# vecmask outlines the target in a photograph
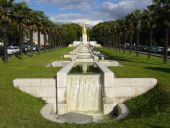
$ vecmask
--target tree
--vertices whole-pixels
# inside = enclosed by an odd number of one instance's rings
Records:
[[[153,36],[154,30],[157,24],[157,20],[158,14],[157,16],[157,12],[156,8],[157,10],[156,6],[152,5],[150,5],[149,7],[148,5],[148,10],[145,10],[144,13],[144,19],[147,23],[147,27],[150,29],[149,37],[150,35],[149,48],[148,55],[148,59],[150,59],[151,53],[151,47],[153,43]]]
[[[10,24],[11,26],[11,17],[10,19],[11,7],[13,6],[12,1],[13,3],[13,0],[9,0],[9,1],[6,0],[2,0],[0,6],[0,23],[2,26],[2,33],[3,33],[2,37],[4,45],[4,49],[3,52],[4,50],[3,60],[5,64],[8,63],[8,55],[7,51],[8,43],[7,32],[7,28]]]
[[[131,54],[132,50],[133,37],[134,35],[135,27],[133,21],[133,14],[132,13],[130,14],[127,16],[126,15],[126,20],[128,24],[129,27],[127,28],[130,34],[129,48],[129,54]]]
[[[140,35],[141,25],[142,11],[140,10],[135,10],[132,14],[132,21],[134,24],[136,32],[136,50],[137,48],[136,56],[139,56],[139,47]]]
[[[167,63],[168,61],[168,55],[167,51],[169,42],[169,36],[170,20],[170,5],[169,0],[153,0],[154,4],[157,8],[160,15],[159,14],[160,18],[159,16],[161,22],[164,26],[165,30],[163,31],[165,31],[165,35],[164,48],[164,63]]]
[[[44,16],[41,22],[42,22],[42,32],[44,35],[44,52],[46,52],[47,36],[46,38],[47,34],[48,28],[48,17],[45,16],[45,18]]]
[[[37,23],[36,25],[38,17],[36,16],[38,16],[36,11],[30,10],[29,10],[27,14],[28,15],[27,26],[28,30],[29,28],[30,36],[30,42],[31,50],[30,48],[31,52],[32,55],[33,50],[33,43],[34,45],[33,39],[33,35],[36,30],[37,30],[37,25],[36,27]]]
[[[22,51],[23,47],[23,37],[24,29],[26,29],[28,20],[28,15],[27,15],[30,10],[27,6],[25,2],[20,2],[22,3],[16,3],[14,7],[13,5],[12,12],[11,16],[12,14],[12,19],[16,25],[18,29],[19,33],[19,38],[20,40],[19,39],[20,54],[22,57],[23,53],[23,49]]]
[[[41,11],[37,11],[36,14],[37,15],[36,19],[36,23],[38,34],[38,51],[39,53],[41,49],[40,36],[41,32],[43,28],[42,19],[45,17],[43,12]]]

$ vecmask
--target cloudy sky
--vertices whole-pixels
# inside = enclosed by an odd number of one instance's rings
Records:
[[[145,8],[152,3],[152,0],[16,0],[17,2],[24,1],[28,3],[29,7],[35,10],[39,10],[44,11],[47,16],[52,20],[57,23],[71,23],[69,22],[76,23],[82,23],[84,22],[92,26],[100,22],[113,20],[124,16],[136,9],[141,9]]]

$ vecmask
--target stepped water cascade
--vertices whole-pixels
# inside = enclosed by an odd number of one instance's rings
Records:
[[[102,110],[101,108],[102,102],[101,104],[102,86],[100,81],[100,75],[94,75],[96,74],[91,75],[85,74],[87,75],[82,75],[83,74],[79,75],[68,75],[67,80],[66,100],[67,107],[67,111],[70,112],[93,112],[98,112]]]

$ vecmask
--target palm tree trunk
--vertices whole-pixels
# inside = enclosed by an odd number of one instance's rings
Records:
[[[50,33],[46,34],[48,35],[48,41],[49,47],[50,49],[52,45],[51,38],[51,34]]]
[[[115,45],[116,51],[117,53],[118,47],[118,39],[117,41],[118,37],[117,39],[117,33],[115,33],[115,43],[116,47]]]
[[[133,32],[131,32],[130,37],[130,42],[129,53],[131,56],[132,48],[133,36]]]
[[[137,50],[136,55],[138,58],[139,54],[139,30],[137,30]]]
[[[55,34],[54,36],[55,40],[55,48],[58,48],[58,36],[57,38]]]
[[[148,59],[150,59],[151,55],[151,48],[153,40],[153,28],[151,26],[150,33],[150,39],[149,46]]]
[[[111,44],[113,51],[114,49],[114,38],[112,32],[111,34]]]
[[[7,49],[8,45],[7,36],[6,28],[7,27],[3,26],[3,38],[4,46],[3,53],[4,51],[4,56],[2,57],[4,64],[7,64],[8,62],[8,56]]]
[[[168,25],[165,31],[165,38],[164,51],[164,63],[166,63],[167,65],[168,59],[168,51],[167,53],[169,39],[169,27]]]
[[[60,49],[61,45],[61,39],[60,38],[62,37],[59,37],[58,40],[58,46]]]
[[[41,45],[40,44],[40,30],[38,30],[38,52],[40,52]]]
[[[57,48],[57,38],[54,34],[54,37],[55,49]]]
[[[55,50],[55,38],[53,33],[51,36],[53,47]]]
[[[116,34],[112,35],[112,40],[113,50],[115,50],[116,46],[115,35]]]
[[[44,32],[44,52],[46,52],[46,45],[47,39],[46,38],[46,34]]]
[[[121,36],[119,32],[118,40],[118,44],[119,52],[121,51],[120,48],[120,41],[121,43],[120,38]]]
[[[33,29],[31,29],[30,32],[30,44],[31,48],[30,51],[32,55],[33,49]]]
[[[19,43],[20,47],[19,45],[20,49],[20,55],[23,56],[23,29],[21,25],[19,25]]]
[[[125,53],[125,48],[126,36],[126,31],[124,37],[123,49],[123,53]]]

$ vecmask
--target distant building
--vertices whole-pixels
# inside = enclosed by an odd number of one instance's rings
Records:
[[[33,33],[33,40],[34,44],[38,45],[38,33],[39,32],[35,31]],[[43,46],[44,44],[44,34],[42,33],[40,33],[40,45]],[[26,36],[24,38],[24,42],[29,42],[30,41],[30,37]],[[47,41],[46,45],[48,45],[48,35],[46,35],[47,37]]]
[[[38,32],[37,31],[33,33],[33,42],[38,45]],[[40,33],[40,45],[42,45],[43,47],[44,43],[44,34]],[[47,42],[48,42],[48,35],[47,37]],[[48,43],[47,43],[47,44],[48,44]]]

